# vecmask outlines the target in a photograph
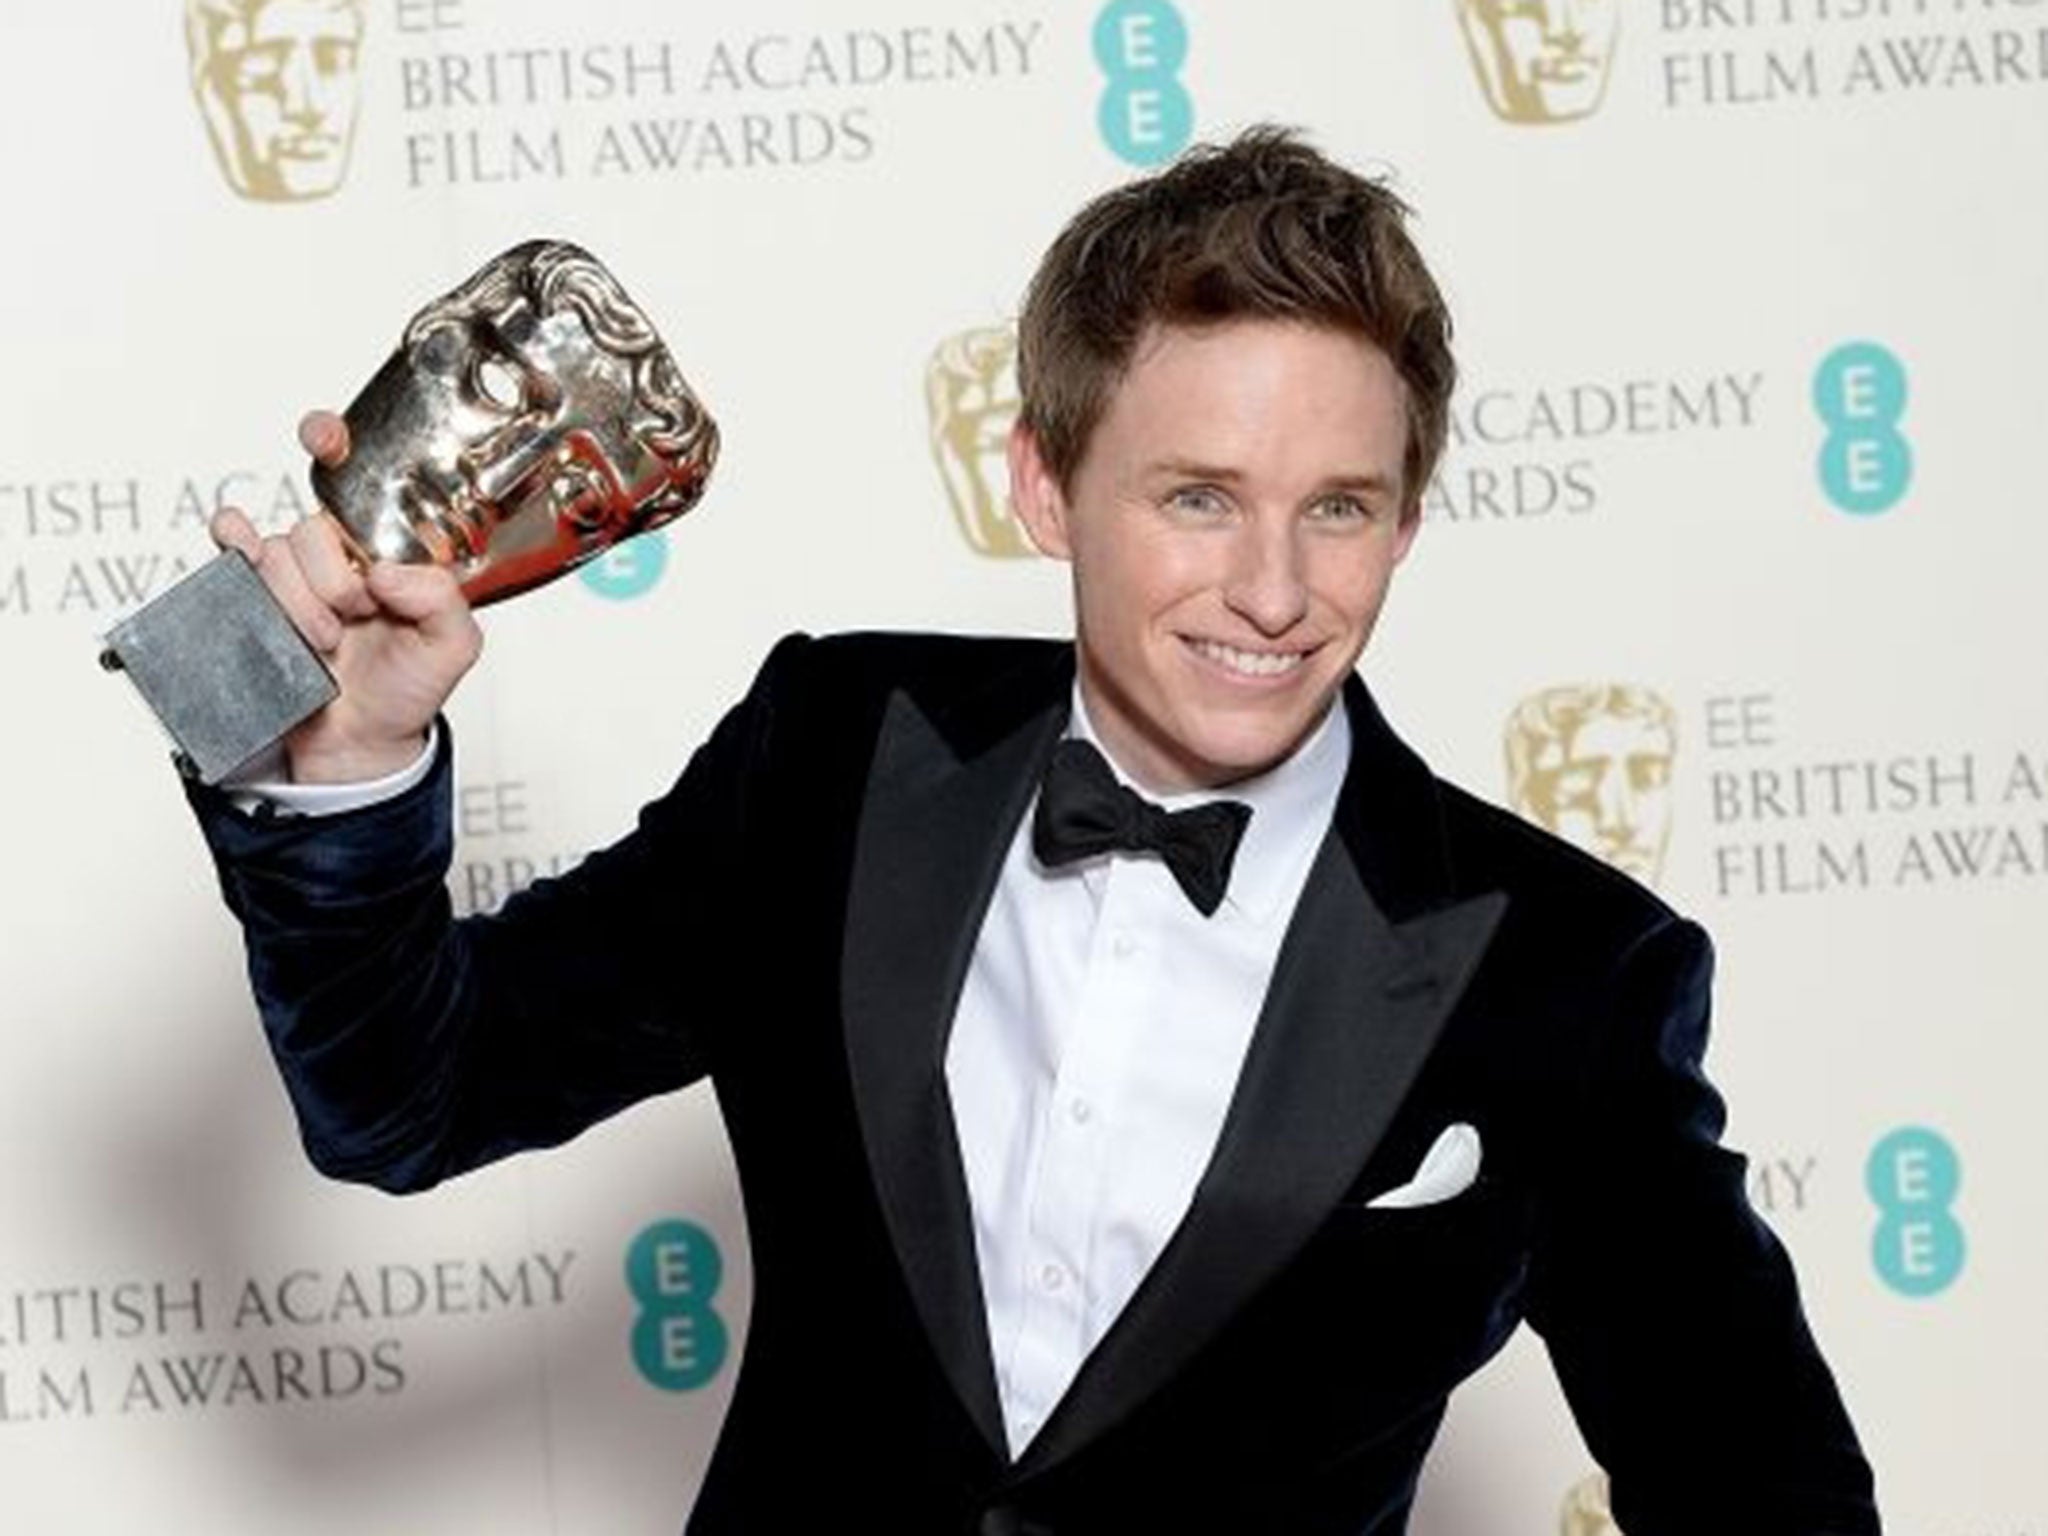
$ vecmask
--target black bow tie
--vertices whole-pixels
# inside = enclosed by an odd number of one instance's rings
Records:
[[[1216,801],[1179,811],[1167,811],[1119,783],[1101,753],[1086,741],[1067,739],[1058,745],[1046,772],[1033,823],[1033,848],[1041,863],[1054,867],[1108,851],[1153,852],[1162,859],[1195,908],[1206,918],[1214,913],[1226,892],[1233,856],[1252,815],[1250,807],[1235,801]]]

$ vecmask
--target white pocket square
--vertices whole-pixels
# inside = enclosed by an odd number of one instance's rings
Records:
[[[1443,1202],[1463,1192],[1475,1182],[1481,1163],[1481,1139],[1472,1125],[1461,1122],[1448,1126],[1428,1149],[1413,1179],[1368,1201],[1367,1209],[1407,1209]]]

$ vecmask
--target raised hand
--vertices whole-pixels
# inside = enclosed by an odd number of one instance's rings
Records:
[[[481,651],[482,634],[451,572],[440,566],[355,562],[337,522],[323,510],[300,522],[286,534],[262,538],[240,510],[222,510],[209,525],[216,543],[247,555],[296,627],[333,670],[340,684],[340,696],[285,738],[292,779],[301,782],[358,782],[397,771],[416,759],[432,720]],[[315,411],[301,420],[298,437],[308,452],[324,464],[339,464],[349,453],[348,427],[333,413]]]

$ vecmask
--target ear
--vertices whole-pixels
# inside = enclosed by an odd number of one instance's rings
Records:
[[[1046,463],[1034,433],[1020,419],[1010,430],[1007,447],[1012,506],[1039,552],[1054,559],[1071,560],[1072,548],[1068,526],[1068,508],[1064,493]]]

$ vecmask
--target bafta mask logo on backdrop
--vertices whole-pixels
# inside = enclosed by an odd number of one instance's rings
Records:
[[[1523,699],[1513,710],[1504,733],[1510,802],[1518,813],[1645,883],[1655,885],[1661,875],[1671,824],[1671,779],[1677,739],[1676,715],[1671,706],[1647,687],[1620,684],[1554,686]]]
[[[322,198],[338,190],[346,176],[358,107],[358,61],[364,25],[363,0],[186,0],[186,28],[193,90],[223,175],[236,194],[260,202],[290,202]]]
[[[1621,0],[1457,0],[1459,16],[1473,64],[1490,106],[1503,120],[1526,125],[1565,122],[1590,116],[1600,108],[1606,92],[1620,30]]]
[[[1609,1483],[1605,1473],[1595,1473],[1583,1479],[1567,1492],[1560,1509],[1559,1536],[1623,1536],[1609,1505]]]
[[[999,558],[1026,557],[1036,553],[1009,502],[1005,447],[1020,404],[1015,368],[1018,340],[1008,327],[984,327],[961,332],[942,341],[928,361],[925,380],[931,449],[957,522],[966,540],[979,554]]]

